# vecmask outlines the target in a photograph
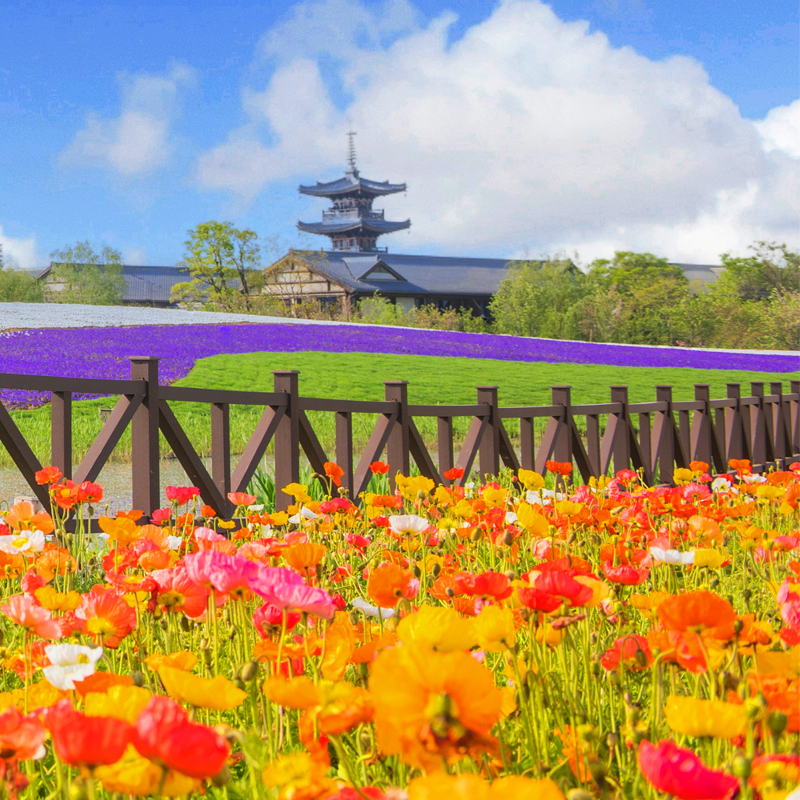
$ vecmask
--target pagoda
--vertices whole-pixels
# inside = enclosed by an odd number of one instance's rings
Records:
[[[297,222],[300,231],[329,236],[333,251],[372,252],[387,252],[386,248],[376,248],[377,237],[387,233],[408,229],[411,221],[393,222],[385,219],[383,210],[374,210],[371,205],[377,197],[406,191],[406,183],[394,184],[369,180],[361,177],[356,167],[355,150],[353,139],[355,133],[351,131],[348,135],[349,139],[348,159],[344,177],[328,183],[317,182],[314,186],[299,186],[299,192],[306,195],[329,198],[333,205],[322,214],[322,223]]]

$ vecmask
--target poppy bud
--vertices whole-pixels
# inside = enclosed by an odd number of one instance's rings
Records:
[[[166,631],[168,627],[168,620],[165,618],[163,618],[163,613],[159,623],[161,628],[161,629]]]
[[[257,677],[258,673],[258,663],[255,661],[250,661],[241,668],[240,674],[243,681],[250,681]]]
[[[362,729],[359,739],[360,746],[363,751],[370,751],[372,747],[372,742],[371,737],[368,731]]]
[[[415,577],[415,578],[419,579],[421,576],[421,571],[419,567],[415,565],[413,569],[413,573]]]
[[[189,632],[190,628],[190,622],[188,617],[182,616],[179,622],[179,626],[181,630],[185,632]]]
[[[246,685],[242,679],[237,677],[232,682],[236,687],[242,690],[246,690]]]
[[[599,662],[592,662],[590,666],[590,673],[594,676],[598,676],[602,673],[602,668]]]
[[[589,771],[593,780],[596,784],[601,785],[604,783],[607,772],[606,764],[599,760],[593,760],[588,763]]]
[[[606,739],[608,747],[613,750],[619,743],[619,738],[618,734],[614,733],[609,733]]]
[[[573,788],[567,792],[566,796],[567,800],[593,800],[593,795],[589,792],[583,789],[577,788]]]
[[[734,758],[732,765],[732,772],[735,777],[742,779],[746,779],[750,777],[751,773],[751,760],[741,755]]]
[[[131,677],[135,686],[139,687],[143,687],[145,684],[145,677],[142,672],[137,670],[131,673]]]
[[[733,623],[733,627],[734,631],[737,635],[741,633],[743,629],[744,625],[743,621],[740,619],[736,619]]]
[[[529,609],[525,608],[521,608],[523,609],[520,609],[520,615],[523,620],[527,623],[530,619],[530,614]]]
[[[481,538],[481,532],[479,528],[475,528],[470,535],[470,539],[473,543],[477,543]]]
[[[231,779],[231,774],[229,769],[226,764],[221,771],[210,780],[212,784],[217,787],[221,787],[227,784]]]
[[[784,766],[779,762],[772,762],[767,764],[766,771],[767,778],[776,782],[780,782],[784,773]]]
[[[504,535],[502,539],[503,543],[507,546],[509,546],[513,543],[514,539],[514,535],[512,531],[507,531]]]
[[[788,722],[788,718],[786,714],[780,711],[774,710],[768,715],[767,724],[771,732],[775,736],[780,736],[786,729]]]
[[[203,637],[200,642],[200,646],[201,650],[204,649],[208,648],[209,644],[209,640],[205,637]]]
[[[638,666],[643,667],[647,667],[647,661],[648,663],[647,655],[641,647],[637,647],[634,657],[634,659]]]
[[[766,705],[766,702],[762,695],[746,700],[744,704],[746,714],[749,719],[756,719]]]
[[[719,578],[715,576],[709,583],[709,587],[712,589],[716,589],[719,585]]]
[[[323,562],[317,563],[315,568],[317,581],[320,582],[322,579],[324,572],[324,567],[322,563]]]
[[[350,624],[354,626],[358,625],[359,621],[359,616],[357,612],[354,611],[350,613],[349,618]]]
[[[618,687],[620,683],[620,679],[618,674],[613,671],[608,674],[608,682],[613,686]]]
[[[5,632],[2,630],[0,630],[0,646],[4,645],[5,639]]]
[[[745,601],[749,601],[752,596],[752,591],[749,589],[744,589],[742,593],[742,597],[743,597]]]
[[[210,666],[213,660],[213,654],[211,649],[207,647],[201,650],[202,659],[205,666]]]
[[[441,571],[441,567],[439,563],[438,562],[433,564],[433,566],[431,570],[432,575],[435,579],[436,578],[438,577]]]
[[[574,532],[572,533],[571,533],[567,540],[567,544],[574,544],[577,538],[576,534]]]
[[[445,591],[447,595],[449,598],[453,598],[455,596],[455,592],[453,588],[452,587],[448,587]]]
[[[359,663],[359,673],[361,678],[366,679],[369,677],[369,665],[365,662]]]

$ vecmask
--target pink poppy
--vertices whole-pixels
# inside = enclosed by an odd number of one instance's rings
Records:
[[[284,568],[261,568],[256,576],[249,580],[249,585],[253,591],[274,606],[316,615],[329,619],[333,618],[336,608],[333,598],[325,590],[306,586],[301,575],[291,570]]]
[[[0,607],[0,612],[6,616],[17,625],[26,628],[42,638],[53,640],[59,640],[62,636],[61,628],[56,621],[52,619],[50,612],[38,605],[33,596],[21,595],[10,596],[8,603]]]

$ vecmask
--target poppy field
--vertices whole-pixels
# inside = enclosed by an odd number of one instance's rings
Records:
[[[101,485],[68,481],[52,466],[36,474],[52,497],[49,511],[22,501],[0,511],[0,659],[0,778],[4,795],[24,798],[205,797],[295,800],[473,800],[756,799],[784,800],[800,785],[800,463],[758,476],[747,461],[731,461],[729,473],[713,476],[701,461],[674,472],[674,486],[646,487],[630,469],[583,486],[572,483],[572,465],[550,461],[545,476],[524,469],[460,487],[460,470],[445,473],[447,485],[398,474],[390,492],[387,463],[371,465],[382,493],[364,494],[356,506],[338,491],[342,470],[326,463],[323,500],[312,500],[309,486],[292,484],[281,489],[293,499],[288,513],[262,507],[251,494],[234,493],[235,520],[220,520],[194,487],[167,487],[168,505],[146,519],[136,510],[98,518],[102,534],[90,533],[89,517],[104,504]]]

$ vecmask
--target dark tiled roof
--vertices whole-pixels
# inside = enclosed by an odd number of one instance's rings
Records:
[[[507,276],[509,267],[525,262],[518,260],[425,256],[385,253],[377,254],[340,251],[329,251],[309,254],[308,259],[315,269],[354,292],[370,292],[377,291],[386,296],[417,294],[444,295],[475,295],[484,296],[494,294]],[[706,265],[680,264],[689,280],[701,280],[713,284],[721,268]],[[365,274],[377,263],[382,263],[404,280],[371,278]]]
[[[127,285],[127,291],[123,299],[124,302],[137,303],[169,303],[172,287],[178,283],[191,280],[188,270],[172,267],[146,266],[123,266],[123,277]]]

